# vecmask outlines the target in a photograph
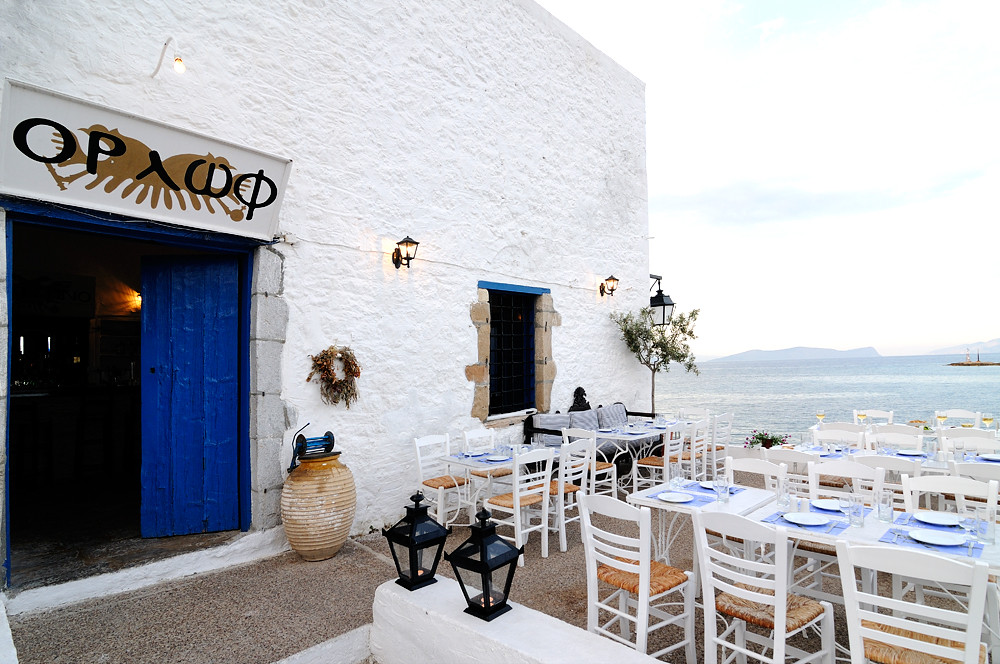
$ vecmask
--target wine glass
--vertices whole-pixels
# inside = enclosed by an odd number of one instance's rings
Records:
[[[993,414],[989,413],[983,413],[982,418],[982,422],[985,428],[988,429],[992,428],[994,420]]]
[[[940,414],[936,414],[936,419],[938,423],[938,427],[943,427],[944,423],[948,418],[947,415]]]
[[[823,424],[822,423],[825,417],[825,411],[822,409],[818,410],[817,411],[815,417],[817,418],[819,426]]]
[[[864,425],[867,418],[867,413],[863,411],[859,412],[858,412],[856,416],[859,421],[861,425]]]

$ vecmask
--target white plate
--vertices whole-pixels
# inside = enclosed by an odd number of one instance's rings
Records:
[[[512,460],[512,458],[507,456],[488,456],[487,459],[489,461],[507,461]]]
[[[901,449],[896,453],[901,456],[923,456],[924,452],[920,450],[912,449]]]
[[[613,433],[613,429],[606,428],[597,429],[599,433]]]
[[[783,515],[785,520],[797,525],[812,526],[824,525],[830,522],[829,518],[820,514],[808,512],[791,512]]]
[[[714,485],[712,481],[702,481],[698,483],[702,488],[707,490],[714,491]]]
[[[914,515],[914,519],[926,524],[944,526],[958,526],[961,518],[955,513],[925,511],[923,512],[918,512]]]
[[[987,453],[989,454],[980,454],[978,457],[987,461],[996,462],[1000,462],[1000,454]]]
[[[484,453],[463,453],[463,456],[471,458],[484,456],[488,453],[482,452]]]
[[[658,495],[659,500],[666,502],[677,503],[685,503],[693,500],[693,496],[689,494],[676,492],[668,492],[666,493],[662,493]]]
[[[927,529],[916,529],[909,532],[910,537],[919,542],[943,546],[951,546],[964,545],[966,539],[964,535],[957,533],[946,532]]]
[[[819,509],[837,512],[841,512],[838,499],[832,498],[824,498],[822,499],[815,499],[810,501],[811,505]]]

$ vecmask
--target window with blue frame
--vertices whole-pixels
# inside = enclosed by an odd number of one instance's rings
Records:
[[[490,317],[490,355],[489,359],[490,387],[489,415],[495,415],[516,412],[535,407],[535,317],[536,293],[494,289],[489,289]]]

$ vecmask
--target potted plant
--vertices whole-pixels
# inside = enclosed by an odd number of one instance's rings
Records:
[[[753,430],[750,436],[746,437],[744,447],[752,449],[758,448],[765,449],[769,449],[784,444],[790,437],[786,434],[780,435],[761,431]]]

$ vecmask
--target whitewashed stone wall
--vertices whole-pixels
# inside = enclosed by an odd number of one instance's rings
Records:
[[[476,332],[469,315],[479,279],[548,288],[563,323],[553,331],[552,350],[557,370],[552,392],[552,408],[566,410],[576,386],[585,385],[592,404],[620,401],[643,410],[649,402],[649,374],[628,354],[607,314],[617,309],[636,309],[648,302],[648,235],[643,84],[529,0],[452,0],[337,2],[139,3],[123,0],[90,0],[52,3],[0,3],[0,75],[294,159],[278,230],[288,240],[256,252],[252,364],[280,362],[280,367],[252,376],[253,516],[255,528],[277,524],[276,507],[293,430],[311,421],[310,434],[333,430],[359,488],[355,533],[396,520],[415,485],[413,436],[483,426],[470,416],[474,386],[463,369],[477,361]],[[311,355],[332,344],[352,346],[363,368],[360,400],[350,407],[323,405],[316,384],[305,383]],[[170,35],[189,70],[181,77],[167,67],[151,79],[163,43]],[[411,268],[394,269],[389,257],[396,241],[409,234],[421,243]],[[613,298],[598,295],[598,282],[613,272],[622,282]]]

